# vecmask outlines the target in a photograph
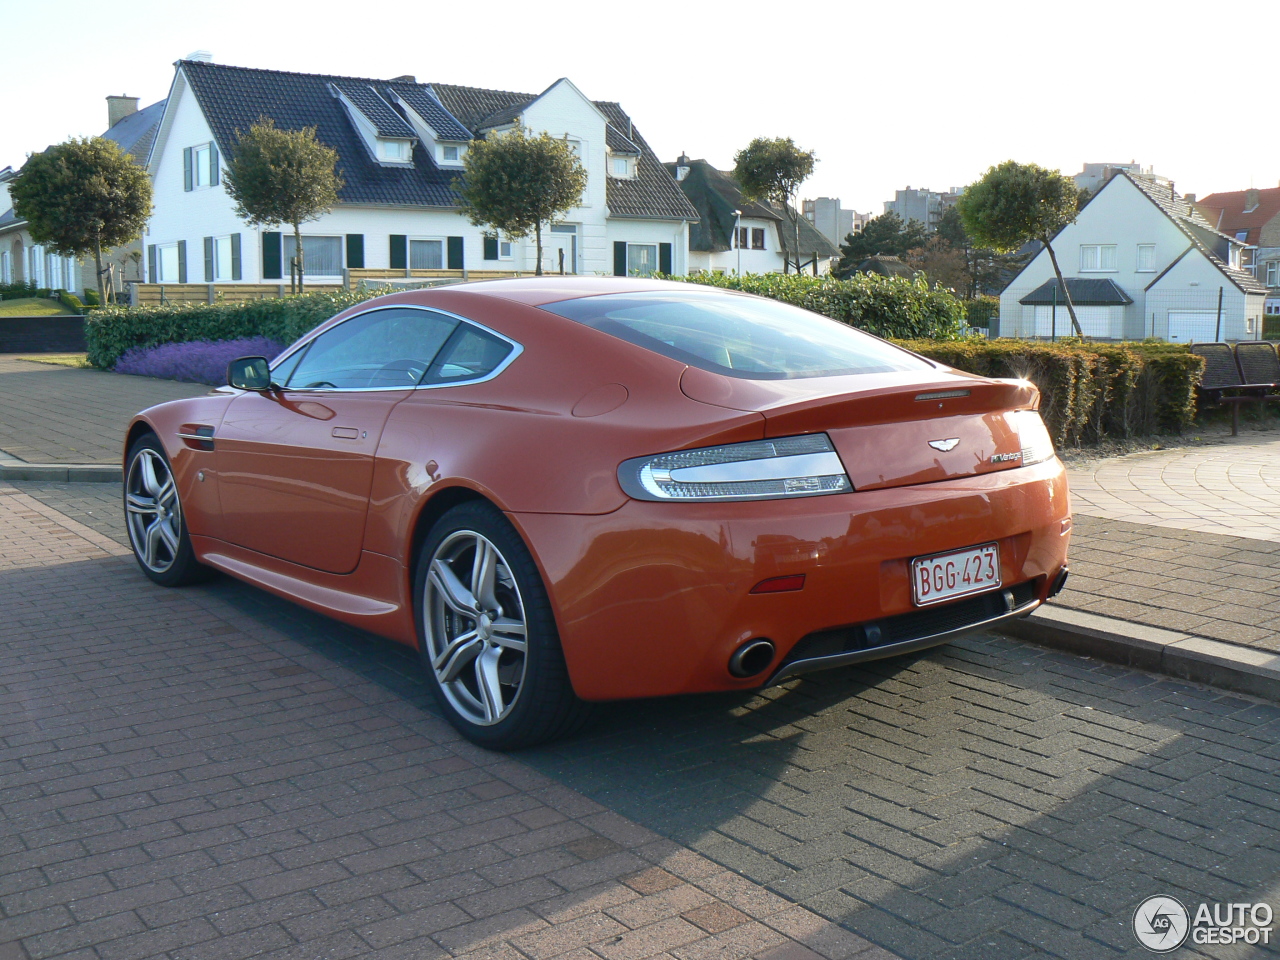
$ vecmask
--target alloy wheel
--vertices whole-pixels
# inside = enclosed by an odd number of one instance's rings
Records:
[[[425,583],[423,601],[425,639],[430,666],[446,699],[467,721],[482,726],[497,724],[511,713],[522,691],[527,671],[528,653],[525,607],[511,567],[493,542],[473,530],[458,530],[443,540],[432,555]]]
[[[177,560],[181,534],[181,508],[175,484],[167,462],[159,453],[143,446],[131,462],[125,492],[127,526],[132,546],[139,561],[149,570],[157,574],[167,573]]]

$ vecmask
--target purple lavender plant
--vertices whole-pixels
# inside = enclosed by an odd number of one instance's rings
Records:
[[[227,365],[231,360],[246,356],[264,356],[270,359],[282,352],[284,345],[264,337],[254,337],[220,341],[193,341],[132,348],[124,353],[116,363],[113,371],[120,373],[207,384],[217,386],[225,383]]]

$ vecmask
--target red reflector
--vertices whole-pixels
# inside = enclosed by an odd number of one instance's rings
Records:
[[[805,582],[805,574],[799,574],[767,579],[760,582],[751,589],[750,593],[755,594],[796,591],[803,589]]]

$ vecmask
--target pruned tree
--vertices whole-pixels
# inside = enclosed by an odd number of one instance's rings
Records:
[[[990,168],[981,180],[967,188],[957,205],[967,233],[978,244],[1002,252],[1013,252],[1029,241],[1036,240],[1043,244],[1049,256],[1076,335],[1084,337],[1051,240],[1064,227],[1076,219],[1080,194],[1073,180],[1059,171],[1046,169],[1034,164],[1021,164],[1011,160]]]
[[[836,276],[846,278],[854,272],[859,264],[870,257],[879,255],[903,258],[910,251],[924,246],[927,239],[924,227],[916,220],[904,221],[896,212],[887,212],[868,221],[861,232],[848,234],[840,246],[841,258],[835,269]]]
[[[797,273],[801,272],[799,228],[800,215],[796,207],[796,195],[800,184],[811,176],[817,161],[814,152],[800,149],[791,138],[757,138],[735,155],[735,167],[733,175],[741,190],[744,199],[757,202],[764,201],[781,205],[785,216],[791,223],[794,246],[792,250]],[[778,232],[783,239],[784,272],[789,272],[792,260],[787,255],[787,241],[783,232]]]
[[[303,245],[300,230],[301,223],[317,220],[332,209],[344,184],[336,168],[338,153],[317,139],[315,126],[294,130],[277,129],[272,118],[262,117],[245,134],[236,129],[237,141],[227,157],[223,182],[227,192],[235,202],[237,215],[251,225],[272,226],[288,223],[293,229],[295,248],[291,266],[291,292],[301,292],[305,270]]]
[[[473,225],[486,225],[511,238],[522,238],[534,233],[536,249],[536,275],[542,275],[543,226],[578,206],[587,185],[587,173],[567,140],[553,137],[546,132],[536,135],[521,129],[471,142],[464,157],[464,177],[454,181],[461,208]]]
[[[93,254],[97,288],[101,302],[107,302],[106,272],[102,263],[103,253],[139,238],[152,209],[152,185],[146,172],[114,142],[100,137],[72,139],[30,156],[9,189],[16,215],[26,221],[33,241],[47,246],[59,255],[80,258]]]

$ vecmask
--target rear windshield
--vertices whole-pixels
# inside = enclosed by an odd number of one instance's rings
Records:
[[[926,362],[899,348],[826,317],[769,299],[694,288],[686,292],[653,291],[619,295],[589,297],[543,305],[543,309],[594,328],[683,363],[726,376],[758,380],[803,378],[929,369]]]

